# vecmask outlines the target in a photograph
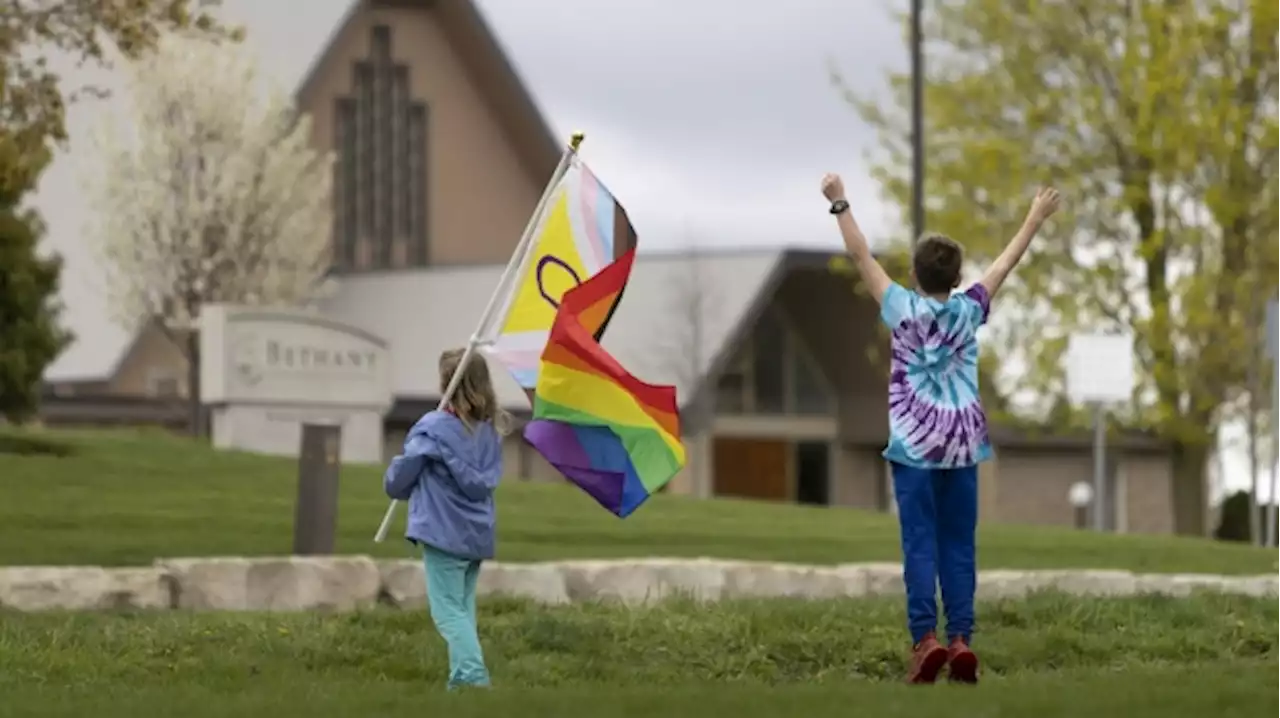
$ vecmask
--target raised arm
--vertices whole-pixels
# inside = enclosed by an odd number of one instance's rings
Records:
[[[1056,212],[1060,203],[1060,195],[1057,190],[1050,188],[1043,188],[1038,191],[1026,218],[1021,228],[994,262],[983,277],[981,281],[989,296],[994,296],[1003,284],[1012,270],[1020,261],[1032,240],[1046,219]]]
[[[873,255],[866,239],[853,216],[846,199],[842,179],[836,174],[826,174],[822,182],[822,192],[831,203],[831,211],[836,217],[838,226],[847,250],[851,256],[859,274],[874,299],[877,303],[881,303],[892,281]]]

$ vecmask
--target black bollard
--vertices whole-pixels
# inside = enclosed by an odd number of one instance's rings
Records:
[[[1088,525],[1088,516],[1089,510],[1087,506],[1078,506],[1074,508],[1074,520],[1075,528],[1080,529],[1085,529]]]
[[[319,425],[303,424],[301,434],[298,489],[295,518],[293,554],[298,555],[328,555],[333,553],[335,544],[340,466],[341,427],[334,425]]]

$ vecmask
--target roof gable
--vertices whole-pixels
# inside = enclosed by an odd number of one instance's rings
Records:
[[[484,97],[529,171],[543,181],[551,175],[558,161],[564,143],[557,139],[497,37],[473,0],[353,0],[344,16],[318,52],[295,91],[298,103],[303,106],[331,61],[334,48],[340,46],[347,35],[360,30],[362,13],[380,9],[403,9],[433,13],[449,43],[465,67],[474,84]]]

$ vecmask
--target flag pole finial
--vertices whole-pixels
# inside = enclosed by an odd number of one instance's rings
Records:
[[[577,152],[581,144],[585,138],[585,133],[581,131],[575,131],[571,136],[569,147],[575,152]]]

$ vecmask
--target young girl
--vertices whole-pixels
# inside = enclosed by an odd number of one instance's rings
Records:
[[[476,611],[476,585],[482,561],[494,556],[495,530],[493,495],[502,474],[501,429],[508,419],[499,407],[484,358],[472,356],[446,409],[426,413],[409,431],[402,454],[393,459],[384,476],[384,489],[390,498],[409,502],[406,538],[423,550],[430,615],[448,647],[450,670],[448,687],[488,686],[490,681],[478,639]],[[440,387],[443,392],[459,368],[464,350],[444,351],[439,360]]]

